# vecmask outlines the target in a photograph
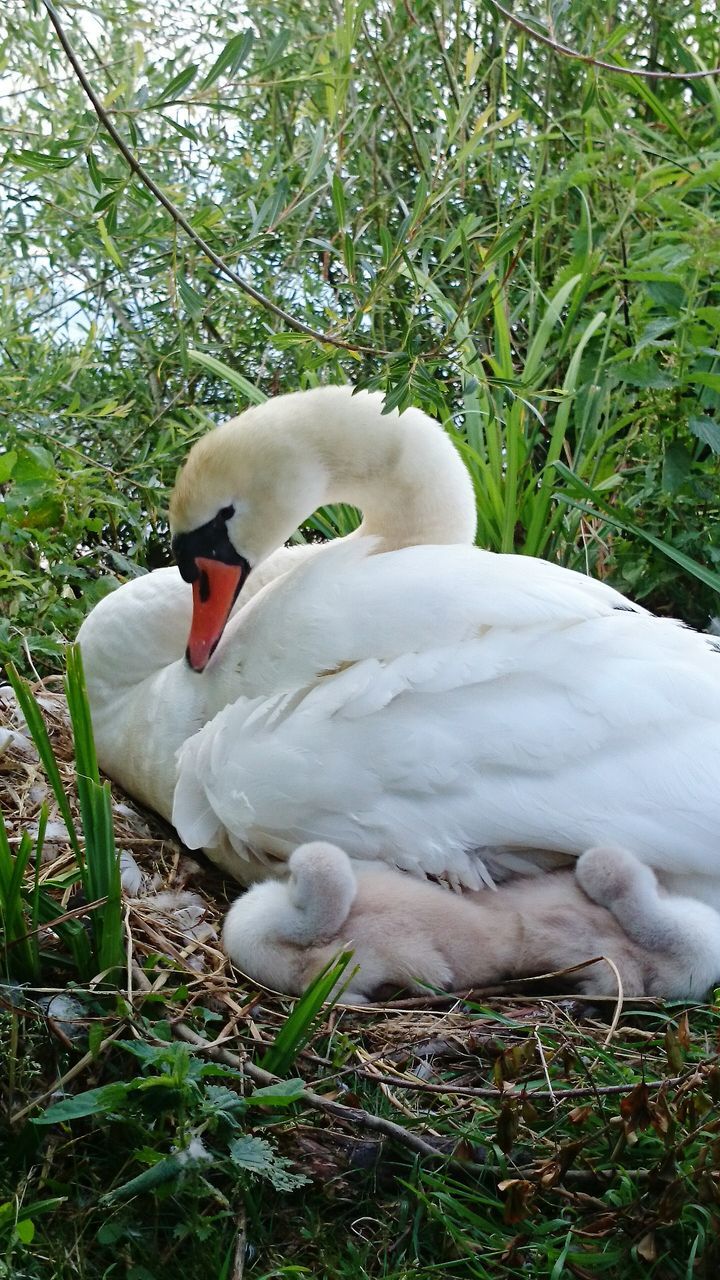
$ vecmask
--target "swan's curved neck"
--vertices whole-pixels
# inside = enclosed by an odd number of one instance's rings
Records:
[[[324,387],[277,397],[218,427],[195,444],[178,479],[171,503],[171,522],[175,534],[201,529],[229,508],[226,531],[235,549],[252,567],[262,564],[319,506],[342,501],[358,506],[364,515],[360,533],[377,537],[379,551],[417,544],[473,543],[476,525],[475,497],[469,474],[446,432],[417,408],[383,415],[381,394],[364,392],[353,395],[350,387]]]
[[[472,543],[475,537],[476,515],[474,492],[467,470],[445,431],[419,410],[410,408],[402,414],[381,415],[381,396],[360,393],[335,407],[328,396],[327,412],[304,424],[302,435],[305,446],[319,457],[327,481],[321,503],[350,502],[364,513],[357,536],[372,535],[379,539],[379,549],[390,550],[409,545]]]

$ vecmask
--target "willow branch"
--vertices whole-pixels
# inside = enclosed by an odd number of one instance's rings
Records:
[[[561,55],[586,64],[622,75],[645,79],[650,78],[658,80],[691,80],[720,75],[720,67],[691,72],[669,72],[657,70],[649,70],[627,67],[600,59],[569,47],[540,32],[505,8],[496,0],[491,0],[492,6],[510,23],[527,34],[534,40]]]
[[[317,330],[287,312],[242,278],[211,246],[195,229],[182,212],[156,183],[127,145],[96,93],[74,51],[52,0],[42,0],[59,41],[76,76],[102,125],[132,172],[151,193],[188,237],[217,268],[225,276],[250,298],[281,320],[290,328],[318,342],[328,344],[338,348],[374,356],[386,356],[393,353],[374,348],[363,346]]]
[[[414,126],[411,119],[404,111],[388,79],[378,55],[374,47],[373,40],[367,25],[365,18],[362,18],[362,29],[365,36],[370,54],[398,117],[403,123],[411,145],[420,171],[426,178],[430,177],[423,157],[416,139]]]

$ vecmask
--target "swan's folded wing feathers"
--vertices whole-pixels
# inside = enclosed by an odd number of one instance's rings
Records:
[[[715,672],[717,657],[693,640],[689,664],[681,633],[671,628],[667,662],[648,660],[657,619],[620,614],[595,616],[572,628],[537,627],[524,633],[490,631],[476,640],[419,653],[406,653],[390,663],[368,658],[279,700],[238,700],[187,743],[181,757],[177,793],[196,787],[235,842],[328,839],[358,858],[383,859],[412,871],[457,877],[470,888],[486,878],[483,857],[501,861],[503,848],[517,858],[531,848],[577,851],[598,841],[626,843],[659,865],[682,857],[698,872],[718,841],[720,798],[712,777],[720,747],[720,690]],[[182,805],[178,800],[177,821],[183,836]]]

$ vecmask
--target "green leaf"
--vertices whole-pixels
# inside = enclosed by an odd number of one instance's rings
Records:
[[[247,1107],[247,1100],[241,1095],[224,1085],[207,1084],[204,1090],[204,1100],[206,1109],[213,1114],[223,1114],[228,1116],[245,1111]]]
[[[129,1199],[133,1196],[147,1191],[174,1180],[187,1166],[187,1162],[179,1155],[172,1155],[158,1161],[149,1168],[134,1178],[100,1197],[100,1203],[107,1204]]]
[[[0,484],[4,484],[10,479],[18,457],[17,451],[13,450],[10,450],[0,455]]]
[[[353,957],[352,950],[342,952],[321,971],[309,985],[277,1034],[273,1043],[264,1056],[261,1065],[268,1071],[279,1076],[284,1076],[308,1040],[317,1019],[326,1002],[330,1001],[331,993],[346,973]],[[352,974],[346,976],[349,983]],[[334,998],[339,998],[339,989]]]
[[[247,1100],[249,1105],[270,1105],[274,1107],[291,1105],[301,1097],[305,1087],[304,1080],[297,1078],[284,1080],[255,1090]]]
[[[15,1235],[20,1242],[27,1245],[31,1243],[35,1235],[35,1226],[31,1219],[24,1219],[17,1222],[15,1229]]]
[[[114,243],[108,231],[104,218],[100,217],[97,222],[98,233],[108,255],[116,266],[122,269],[123,265],[122,260]]]
[[[95,189],[99,192],[103,192],[103,184],[102,175],[97,161],[93,152],[88,150],[85,158],[91,180]]]
[[[687,385],[698,385],[706,387],[716,392],[720,393],[720,374],[693,370],[687,375],[686,382]]]
[[[202,83],[201,88],[205,89],[212,85],[226,70],[231,77],[236,73],[245,61],[253,45],[255,38],[252,28],[247,28],[230,39],[224,47]]]
[[[641,388],[666,389],[673,386],[673,377],[659,369],[653,361],[636,361],[613,364],[612,369],[620,381],[634,387]]]
[[[204,298],[193,288],[182,274],[178,274],[177,279],[177,286],[179,295],[188,314],[193,321],[201,318],[204,312],[206,304]]]
[[[18,1223],[51,1211],[67,1201],[67,1196],[62,1196],[42,1199],[32,1202],[19,1203],[17,1199],[10,1200],[0,1204],[0,1233],[16,1230]]]
[[[291,1170],[288,1161],[275,1152],[269,1142],[262,1138],[246,1135],[235,1140],[230,1144],[229,1151],[230,1158],[236,1167],[266,1179],[271,1182],[275,1189],[282,1192],[293,1190],[309,1183],[308,1178]]]
[[[674,442],[667,446],[664,453],[662,476],[662,486],[665,491],[673,494],[678,492],[688,477],[692,464],[692,458],[684,445]]]
[[[345,227],[346,219],[346,211],[344,187],[342,181],[337,173],[334,173],[332,178],[331,191],[332,201],[336,216],[338,226],[342,231]]]
[[[12,161],[24,168],[39,174],[50,172],[57,172],[69,167],[74,163],[77,157],[74,153],[71,157],[40,152],[30,149],[24,149],[17,153],[8,153],[7,159]]]
[[[187,354],[189,359],[193,362],[200,365],[225,381],[244,398],[252,404],[258,405],[264,403],[268,398],[264,393],[245,377],[215,357],[207,353],[193,349],[189,349]]]
[[[14,481],[21,485],[28,486],[32,484],[47,485],[50,478],[55,476],[55,461],[49,450],[39,445],[25,444],[18,451],[14,474]]]
[[[172,99],[179,97],[194,79],[198,69],[198,64],[192,63],[180,71],[173,77],[159,97],[154,101],[153,106],[157,106],[166,103]]]
[[[82,856],[73,820],[72,812],[63,785],[55,756],[39,706],[29,687],[19,674],[11,662],[7,668],[7,674],[48,778],[63,819],[67,828],[76,857],[81,860]]]
[[[582,278],[581,274],[577,274],[561,286],[550,299],[548,303],[535,335],[529,347],[522,380],[530,386],[537,377],[541,362],[553,330],[560,320],[563,308]]]
[[[700,440],[708,445],[714,454],[720,454],[720,422],[707,416],[690,417],[688,421],[689,430]]]
[[[303,187],[307,186],[316,177],[323,165],[326,153],[326,135],[324,122],[320,121],[314,130],[312,148],[308,161],[307,168],[303,176],[302,183]]]
[[[116,1082],[93,1089],[51,1105],[41,1116],[34,1118],[33,1123],[37,1125],[55,1124],[98,1114],[106,1114],[115,1112],[122,1109],[132,1085],[122,1082]]]

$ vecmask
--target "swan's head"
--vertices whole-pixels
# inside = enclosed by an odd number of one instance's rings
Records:
[[[193,615],[186,653],[188,663],[198,673],[205,668],[222,634],[238,595],[251,570],[285,542],[304,520],[326,499],[327,475],[322,460],[297,437],[273,430],[273,417],[266,406],[250,411],[210,432],[193,446],[177,480],[169,508],[173,550],[182,577],[193,586]]]

